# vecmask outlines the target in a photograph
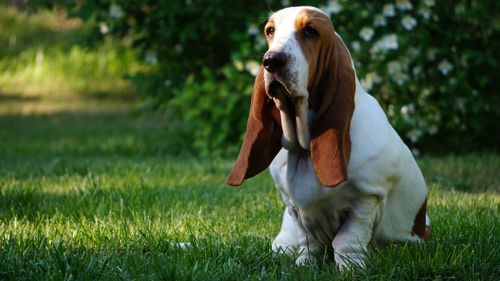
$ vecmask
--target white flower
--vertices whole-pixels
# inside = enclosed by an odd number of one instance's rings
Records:
[[[170,87],[172,84],[172,80],[168,79],[164,81],[165,88],[166,87]]]
[[[282,0],[281,3],[281,4],[283,7],[287,7],[290,6],[291,3],[290,0]]]
[[[379,26],[386,26],[387,23],[385,17],[383,15],[379,14],[380,15],[375,15],[374,20],[374,26],[378,27]]]
[[[355,51],[359,51],[361,48],[361,44],[357,41],[353,41],[351,44],[352,49]]]
[[[388,74],[392,76],[397,74],[401,72],[402,68],[401,64],[397,61],[390,61],[387,65],[387,70]]]
[[[401,72],[396,72],[392,77],[395,82],[400,86],[402,86],[407,79],[408,79],[407,75],[406,75]]]
[[[433,7],[435,5],[435,1],[433,0],[424,0],[425,5],[428,7]]]
[[[260,64],[255,61],[248,61],[245,65],[245,69],[252,75],[256,77],[260,70]]]
[[[410,117],[408,116],[412,114],[413,114],[415,110],[415,108],[414,104],[410,103],[410,104],[402,106],[400,110],[400,111],[404,118]]]
[[[402,25],[408,30],[411,30],[416,26],[417,22],[413,17],[407,15],[403,17],[401,21]]]
[[[361,84],[364,90],[368,91],[372,88],[374,84],[379,83],[383,80],[382,79],[376,72],[370,72],[361,80]]]
[[[438,68],[441,73],[446,76],[453,68],[452,64],[448,61],[445,59],[438,64]]]
[[[342,11],[342,5],[336,0],[331,0],[327,2],[327,6],[323,6],[319,8],[329,15],[332,14],[336,14]]]
[[[387,4],[383,6],[383,14],[386,16],[391,17],[395,16],[395,9],[393,4]]]
[[[407,0],[396,0],[396,5],[399,9],[403,11],[407,10],[411,10],[413,7],[413,5]]]
[[[393,104],[389,104],[387,112],[390,117],[393,117],[395,113],[394,106]]]
[[[254,36],[258,34],[259,32],[256,24],[250,24],[247,29],[247,33],[252,36]]]
[[[425,98],[431,95],[431,90],[427,88],[424,88],[421,93],[421,95],[424,99]]]
[[[374,30],[372,28],[368,27],[363,27],[359,33],[360,37],[366,41],[370,41],[372,38],[374,34]]]
[[[145,57],[145,62],[148,64],[152,65],[156,65],[158,62],[158,60],[157,55],[155,51],[149,50],[151,51],[147,51]]]
[[[99,28],[101,33],[103,34],[107,34],[109,31],[109,29],[108,25],[104,22],[99,22]]]
[[[408,115],[408,108],[405,104],[404,106],[402,106],[400,110],[401,114],[406,115]]]
[[[431,9],[430,9],[427,7],[421,7],[419,11],[420,15],[422,15],[423,18],[428,19],[430,18],[431,14]]]
[[[111,18],[115,18],[118,19],[123,17],[124,15],[123,9],[118,5],[114,3],[110,5],[109,11],[109,15]]]
[[[382,40],[383,46],[382,44],[383,49],[388,50],[392,49],[396,49],[400,46],[398,46],[397,35],[395,34],[389,34],[391,35],[387,35],[381,38]]]
[[[371,79],[367,79],[367,77],[366,77],[360,81],[361,85],[363,89],[363,90],[368,91],[370,91],[373,85],[373,81]]]
[[[379,83],[382,82],[382,77],[376,72],[371,72],[366,75],[370,77],[371,77],[375,83]]]
[[[373,54],[377,54],[377,53],[395,49],[398,49],[399,45],[398,46],[397,35],[395,34],[390,34],[384,36],[376,42],[370,51]]]

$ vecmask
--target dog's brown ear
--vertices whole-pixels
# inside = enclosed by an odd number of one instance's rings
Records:
[[[315,170],[320,181],[324,185],[330,187],[335,187],[347,179],[347,169],[351,151],[350,132],[350,124],[354,108],[355,80],[355,75],[349,53],[342,41],[337,35],[333,35],[333,46],[326,53],[325,58],[327,62],[314,95],[315,100],[314,104],[318,105],[316,117],[311,128],[311,140],[310,144],[311,156]]]
[[[264,72],[262,67],[255,80],[252,93],[250,111],[248,119],[246,133],[236,162],[227,180],[227,184],[234,186],[241,185],[244,180],[256,175],[268,167],[281,148],[281,141],[282,131],[280,126],[273,114],[279,116],[274,102],[265,94],[264,77]]]

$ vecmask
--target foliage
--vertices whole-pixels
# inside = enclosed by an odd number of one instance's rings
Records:
[[[275,10],[288,5],[308,4],[320,6],[331,15],[334,25],[347,44],[356,63],[358,75],[364,87],[380,101],[392,122],[409,145],[427,152],[498,149],[500,137],[484,137],[497,128],[495,123],[499,118],[499,95],[494,84],[498,71],[500,40],[500,23],[496,14],[500,9],[500,2],[494,0],[482,1],[421,0],[373,1],[270,1],[207,1],[203,0],[173,1],[109,1],[84,1],[73,7],[73,13],[95,21],[96,34],[103,37],[113,35],[130,42],[142,55],[146,62],[155,66],[154,72],[140,74],[134,81],[153,103],[175,110],[191,131],[189,143],[204,153],[233,152],[239,143],[248,111],[251,74],[255,75],[260,59],[266,48],[260,29],[269,13],[266,2]]]

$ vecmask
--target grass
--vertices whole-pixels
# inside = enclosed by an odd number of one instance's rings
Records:
[[[15,91],[2,92],[0,98],[0,280],[324,280],[497,280],[500,275],[500,177],[500,156],[495,154],[425,157],[418,160],[431,190],[428,209],[433,225],[433,238],[424,245],[396,244],[373,250],[366,270],[343,273],[337,272],[330,253],[320,254],[317,267],[295,267],[293,257],[272,256],[269,245],[279,229],[283,205],[267,172],[249,181],[242,188],[229,188],[223,183],[234,159],[197,158],[180,154],[178,150],[182,142],[169,128],[169,116],[138,116],[133,113],[137,102],[126,93],[127,82],[115,74],[108,82],[123,85],[123,91],[93,95],[93,89],[71,86],[73,79],[63,80],[57,88],[48,81],[58,75],[56,71],[24,85],[17,85]],[[193,247],[188,251],[181,251],[170,244],[179,241],[192,241]],[[75,69],[74,78],[92,84],[94,76],[80,76]],[[42,14],[46,18],[36,24],[44,26],[58,15]],[[65,47],[59,47],[59,57],[73,46],[61,39]],[[11,63],[25,51],[20,50],[7,55]],[[24,16],[0,8],[0,22],[7,12],[16,17]],[[70,73],[80,64],[74,60],[66,67]],[[89,56],[99,57],[98,49],[87,49]],[[0,89],[14,86],[0,79]],[[60,29],[42,36],[60,36]],[[123,59],[120,54],[107,65]],[[13,72],[16,79],[21,72]]]

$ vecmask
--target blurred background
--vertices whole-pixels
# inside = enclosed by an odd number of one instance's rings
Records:
[[[330,14],[336,30],[348,45],[356,65],[357,74],[365,89],[378,99],[393,124],[415,155],[498,151],[500,145],[499,112],[500,1],[494,0],[459,0],[379,1],[195,0],[54,1],[0,0],[0,140],[4,157],[19,155],[68,153],[74,155],[100,154],[164,154],[198,156],[236,157],[245,128],[252,84],[267,46],[261,30],[271,12],[287,6],[304,4],[318,6]]]

